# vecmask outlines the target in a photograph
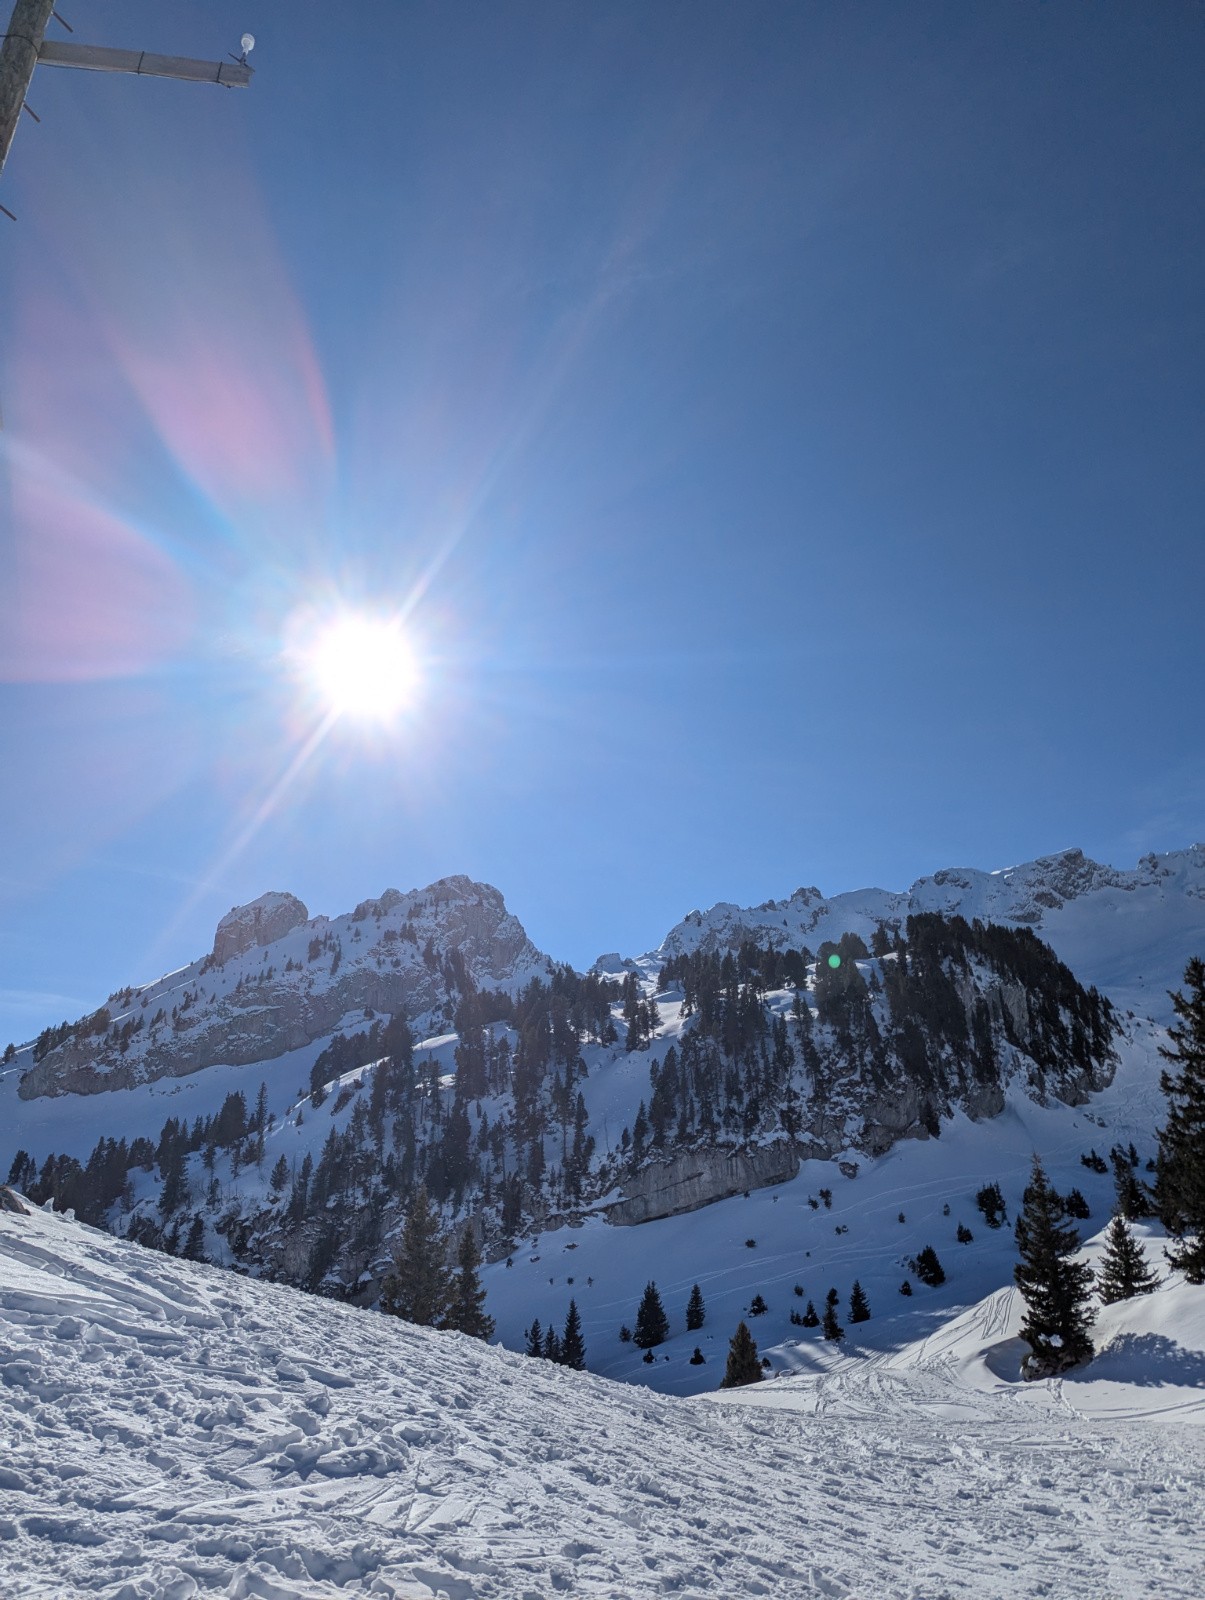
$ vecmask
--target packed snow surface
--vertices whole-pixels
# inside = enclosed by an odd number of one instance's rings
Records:
[[[101,1595],[113,1600],[185,1600],[194,1594],[286,1600],[366,1594],[408,1600],[545,1600],[558,1594],[588,1597],[830,1596],[858,1600],[940,1600],[944,1597],[1198,1597],[1205,1586],[1199,1534],[1205,1509],[1205,1431],[1174,1421],[1161,1400],[1169,1380],[1200,1416],[1202,1291],[1175,1285],[1108,1314],[1131,1339],[1106,1373],[1111,1403],[1081,1408],[1073,1382],[1025,1387],[1007,1380],[1009,1308],[990,1305],[892,1360],[842,1360],[819,1376],[777,1379],[718,1403],[676,1400],[153,1253],[47,1213],[0,1214],[0,1593],[30,1599]],[[1144,1354],[1149,1338],[1162,1339],[1163,1363]]]

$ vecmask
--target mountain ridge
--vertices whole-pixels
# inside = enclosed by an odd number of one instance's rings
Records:
[[[437,984],[423,980],[409,936],[371,968],[356,930],[369,919],[400,940],[404,929],[460,951],[476,987],[512,988],[553,969],[555,959],[536,948],[496,887],[452,874],[404,894],[392,888],[338,916],[310,916],[305,905],[288,891],[270,891],[226,913],[218,923],[211,953],[147,984],[115,991],[91,1018],[110,1012],[105,1031],[119,1030],[108,1051],[86,1016],[14,1048],[24,1080],[24,1096],[132,1087],[140,1060],[151,1056],[150,1078],[200,1070],[221,1060],[246,1065],[307,1044],[359,1009],[377,1013],[436,999]],[[835,939],[848,931],[868,939],[878,924],[899,928],[910,913],[936,911],[1038,930],[1083,981],[1106,989],[1117,1002],[1165,1020],[1171,1015],[1165,991],[1177,983],[1190,950],[1177,935],[1194,931],[1205,943],[1205,843],[1162,854],[1149,853],[1130,871],[1100,864],[1075,847],[1005,869],[945,868],[916,880],[907,890],[859,889],[827,897],[813,886],[751,908],[724,901],[686,914],[653,950],[637,957],[600,956],[589,970],[605,975],[634,970],[650,975],[667,960],[696,950],[733,949],[750,937],[776,947]],[[310,971],[306,985],[285,985],[244,963],[238,975],[250,988],[238,1005],[240,1026],[207,1043],[187,1020],[157,1057],[141,1040],[120,1037],[121,1026],[138,1018],[111,1005],[126,995],[144,1011],[230,962],[279,945],[281,959],[300,963],[300,930],[309,930],[306,966],[316,937],[324,955],[348,968],[334,992],[310,1004],[290,1003],[290,989],[305,988],[312,1002],[318,974]],[[480,906],[478,923],[413,915],[415,906]],[[1081,923],[1088,904],[1100,913],[1096,945]],[[1163,917],[1117,915],[1158,899]],[[1166,914],[1169,889],[1179,917]],[[1100,938],[1112,922],[1116,938]]]
[[[537,952],[500,894],[461,876],[404,894],[390,890],[339,918],[308,917],[301,902],[277,890],[224,916],[209,954],[141,991],[122,991],[67,1038],[50,1029],[39,1059],[28,1046],[0,1068],[0,1178],[126,1236],[365,1304],[375,1303],[394,1239],[420,1181],[428,1187],[448,1227],[473,1226],[490,1265],[508,1345],[562,1293],[554,1259],[576,1249],[586,1282],[621,1282],[635,1260],[650,1277],[669,1269],[647,1244],[635,1249],[631,1235],[676,1238],[683,1218],[706,1208],[692,1270],[703,1273],[708,1250],[726,1259],[720,1279],[738,1285],[759,1271],[749,1194],[780,1196],[798,1219],[794,1232],[819,1263],[835,1238],[842,1253],[853,1195],[874,1196],[876,1271],[872,1293],[895,1296],[909,1259],[955,1227],[931,1200],[895,1199],[891,1171],[940,1172],[957,1147],[977,1150],[970,1169],[981,1174],[1007,1145],[1008,1163],[996,1176],[1023,1173],[1019,1128],[1058,1139],[1064,1184],[1094,1139],[1107,1152],[1112,1138],[1147,1161],[1159,1112],[1157,1029],[1081,983],[1037,931],[1066,940],[1102,926],[1113,953],[1161,959],[1171,983],[1205,940],[1199,847],[1142,864],[1130,883],[1072,851],[1003,874],[950,869],[921,882],[943,911],[880,890],[826,900],[810,891],[742,913],[739,907],[694,914],[655,953],[583,975]],[[271,1025],[274,988],[287,978],[309,1041],[275,1056],[257,1056],[255,1029]],[[626,1315],[628,1287],[587,1314],[588,1337],[612,1339]],[[144,1039],[188,1046],[182,1072],[152,1078]],[[59,1092],[18,1095],[20,1071],[43,1071]],[[995,907],[1025,914],[997,923],[974,916],[989,893]],[[70,1073],[89,1073],[93,1094],[71,1092]],[[391,1006],[373,1005],[401,972]],[[620,1357],[616,1373],[650,1381]],[[217,1061],[197,1067],[201,1041]]]
[[[1041,933],[1083,981],[1121,990],[1112,997],[1129,1005],[1135,994],[1124,978],[1115,943],[1124,943],[1127,929],[1102,952],[1094,953],[1077,922],[1086,902],[1115,922],[1120,902],[1178,895],[1188,908],[1181,925],[1205,938],[1205,843],[1196,843],[1179,850],[1144,855],[1131,871],[1095,862],[1076,847],[995,871],[964,867],[945,868],[918,879],[905,891],[864,888],[826,897],[815,887],[797,889],[790,897],[745,909],[727,901],[688,913],[645,960],[658,961],[696,949],[733,948],[745,937],[761,937],[777,943],[835,938],[847,930],[868,938],[878,922],[898,926],[908,914],[928,910],[1032,929]],[[1170,1008],[1157,989],[1162,979],[1171,987],[1179,982],[1188,950],[1172,965],[1148,935],[1145,942],[1140,938],[1128,948],[1136,958],[1150,949],[1153,981],[1146,984],[1161,1019],[1170,1015]]]

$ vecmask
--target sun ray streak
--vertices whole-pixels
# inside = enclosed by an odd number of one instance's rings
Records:
[[[198,905],[231,868],[278,809],[288,790],[293,786],[338,721],[339,711],[333,708],[327,711],[301,744],[283,772],[236,836],[210,867],[202,872],[193,891],[181,904],[161,931],[150,954],[167,947],[175,934],[187,921]]]

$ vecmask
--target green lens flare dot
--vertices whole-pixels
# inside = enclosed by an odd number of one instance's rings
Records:
[[[840,967],[841,963],[841,958],[839,954],[834,953],[827,958],[829,967],[835,969]]]

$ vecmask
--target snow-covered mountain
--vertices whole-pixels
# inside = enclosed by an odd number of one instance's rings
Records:
[[[869,940],[877,925],[900,926],[908,916],[925,911],[1032,929],[1067,963],[1082,983],[1100,988],[1119,1005],[1165,1021],[1171,1014],[1167,991],[1180,985],[1186,960],[1205,946],[1205,843],[1182,850],[1145,856],[1131,872],[1100,865],[1074,848],[993,873],[970,868],[949,868],[918,880],[907,891],[860,890],[825,898],[817,888],[800,888],[787,899],[747,909],[724,903],[686,915],[647,961],[660,964],[670,957],[698,950],[733,949],[746,939],[781,947],[835,941],[848,931]]]
[[[512,991],[536,976],[547,977],[552,964],[534,947],[496,889],[458,875],[404,895],[392,888],[341,916],[309,918],[305,904],[289,893],[268,893],[220,919],[211,953],[158,980],[118,991],[91,1016],[47,1030],[19,1055],[21,1098],[126,1089],[167,1076],[180,1077],[216,1064],[241,1066],[276,1058],[373,1014],[437,1014],[452,984],[467,979],[475,986]]]
[[[223,918],[207,956],[17,1050],[0,1066],[0,1173],[121,1233],[372,1305],[413,1185],[425,1180],[453,1228],[471,1222],[486,1248],[489,1304],[507,1345],[519,1347],[533,1318],[558,1324],[577,1296],[592,1370],[682,1393],[714,1387],[713,1348],[760,1292],[769,1304],[759,1336],[775,1353],[799,1346],[794,1284],[817,1296],[859,1278],[895,1341],[1009,1281],[1011,1243],[979,1226],[974,1191],[990,1177],[1016,1205],[1035,1148],[1063,1189],[1078,1183],[1099,1226],[1112,1204],[1111,1147],[1134,1148],[1142,1169],[1164,1110],[1158,1087],[1160,1029],[1133,1003],[1178,983],[1187,957],[1205,948],[1205,850],[1197,846],[1120,873],[1070,852],[1003,873],[941,872],[900,896],[869,890],[824,901],[812,890],[751,911],[725,906],[687,917],[654,954],[576,974],[536,951],[495,890],[461,878],[363,903],[344,918],[310,918],[292,895],[270,895]],[[650,1277],[671,1297],[671,1336],[653,1370],[618,1335]],[[900,1300],[909,1262],[925,1244],[938,1248],[950,1277],[945,1289]],[[695,1365],[680,1310],[696,1281],[715,1313]],[[1075,979],[1095,981],[1118,1002],[1112,1009]]]
[[[1205,1505],[1205,1434],[1182,1423],[1204,1421],[1205,1301],[1175,1284],[1102,1314],[1098,1365],[1071,1380],[1021,1387],[1014,1378],[1010,1307],[995,1296],[944,1330],[889,1357],[837,1356],[822,1374],[767,1382],[713,1401],[677,1402],[479,1344],[147,1252],[53,1214],[0,1210],[0,1590],[30,1600],[97,1595],[113,1600],[180,1600],[205,1593],[298,1600],[367,1595],[404,1600],[535,1600],[562,1593],[591,1598],[804,1596],[1006,1600],[1041,1593],[1098,1600],[1147,1594],[1189,1600],[1205,1580],[1198,1533]]]

